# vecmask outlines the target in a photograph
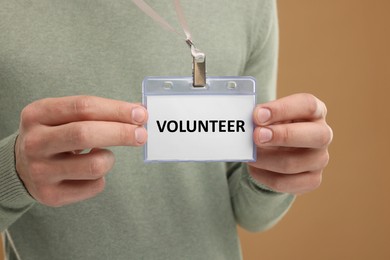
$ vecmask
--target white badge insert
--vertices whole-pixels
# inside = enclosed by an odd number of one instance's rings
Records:
[[[254,161],[256,157],[256,150],[253,141],[253,128],[252,113],[256,103],[255,90],[255,80],[251,77],[208,77],[206,87],[193,87],[193,79],[189,77],[170,78],[166,77],[146,77],[143,82],[143,103],[147,108],[149,116],[147,124],[148,140],[145,146],[145,161],[149,162],[174,161]]]

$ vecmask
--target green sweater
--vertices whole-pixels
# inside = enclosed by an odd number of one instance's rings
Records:
[[[191,76],[191,55],[183,40],[164,30],[132,4],[131,0],[42,0],[38,1],[24,0],[13,1],[0,0],[0,231],[8,229],[22,259],[66,259],[214,259],[241,259],[236,223],[249,230],[261,231],[275,224],[285,213],[295,196],[270,191],[249,176],[244,163],[168,163],[144,164],[142,148],[115,147],[116,164],[106,179],[106,190],[93,199],[58,208],[43,206],[30,197],[16,173],[14,163],[14,143],[17,133],[20,113],[24,106],[38,99],[82,94],[135,102],[141,102],[141,82],[145,76]],[[183,0],[182,5],[196,44],[207,56],[207,69],[210,76],[250,75],[257,79],[258,101],[264,102],[275,98],[278,32],[275,0],[231,1],[199,1]],[[149,0],[150,4],[175,27],[179,28],[172,1]],[[7,253],[14,259],[12,251],[7,243]]]

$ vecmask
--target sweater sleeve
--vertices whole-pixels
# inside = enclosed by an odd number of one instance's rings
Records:
[[[35,200],[29,195],[17,174],[15,167],[14,146],[17,135],[16,133],[0,141],[0,232],[4,231],[9,226],[33,205]]]
[[[229,187],[233,209],[237,223],[244,228],[251,231],[261,231],[269,228],[278,222],[290,208],[295,196],[288,194],[275,192],[266,187],[252,178],[248,171],[246,164],[234,163],[228,163],[228,169]],[[266,1],[266,5],[261,8],[266,8],[268,16],[257,18],[255,29],[257,36],[252,44],[252,50],[251,55],[246,65],[244,75],[255,76],[257,84],[257,99],[259,103],[266,102],[275,99],[276,95],[277,62],[278,60],[278,25],[276,5],[276,1]]]
[[[278,222],[287,212],[295,198],[295,196],[287,193],[280,193],[273,191],[255,180],[248,172],[247,164],[232,164],[230,169],[232,172],[229,179],[229,185],[234,214],[236,221],[239,225],[247,230],[254,232],[262,231],[270,228]]]

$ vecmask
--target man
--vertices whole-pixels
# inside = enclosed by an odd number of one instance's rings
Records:
[[[143,128],[148,116],[147,110],[139,104],[141,97],[140,83],[145,76],[187,75],[191,73],[191,58],[185,45],[161,29],[128,1],[75,1],[46,0],[38,1],[0,1],[0,87],[1,91],[0,104],[0,231],[8,229],[7,254],[13,259],[56,259],[241,259],[236,229],[236,223],[249,230],[259,231],[269,228],[285,214],[297,194],[316,189],[321,181],[322,171],[328,161],[327,148],[332,138],[332,132],[325,122],[326,108],[321,101],[309,94],[298,94],[275,100],[278,31],[275,1],[270,0],[226,3],[220,0],[210,2],[186,1],[182,3],[196,43],[208,55],[208,75],[250,75],[256,77],[260,104],[253,112],[256,128],[253,135],[259,157],[255,163],[179,163],[143,164],[141,147],[147,140],[147,131]],[[173,5],[151,0],[151,5],[163,16],[176,22]]]

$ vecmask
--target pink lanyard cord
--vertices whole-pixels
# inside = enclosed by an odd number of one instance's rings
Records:
[[[185,18],[184,13],[179,0],[173,0],[174,2],[176,14],[186,37],[185,41],[191,49],[191,54],[193,57],[193,77],[194,81],[193,85],[197,87],[201,87],[206,85],[206,73],[205,54],[199,50],[194,46],[188,24]],[[182,35],[175,29],[162,17],[150,6],[143,0],[132,0],[135,5],[147,15],[160,24],[163,28],[176,34],[180,36]]]
[[[174,33],[175,33],[180,36],[181,34],[174,28],[162,17],[150,6],[143,0],[133,0],[133,3],[146,14],[158,23],[165,29]],[[190,32],[187,21],[186,21],[183,10],[180,3],[180,0],[174,0],[175,7],[176,13],[177,15],[182,28],[186,36],[186,40],[187,44],[192,45],[191,33]]]

